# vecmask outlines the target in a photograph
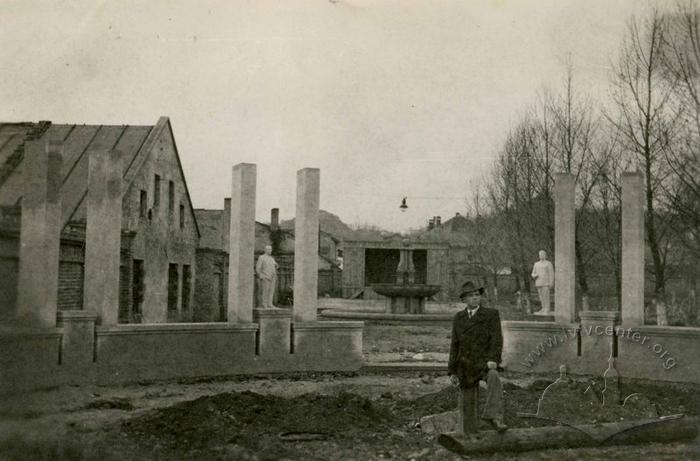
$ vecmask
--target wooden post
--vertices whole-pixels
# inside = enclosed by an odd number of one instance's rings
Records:
[[[477,432],[479,426],[478,403],[478,393],[479,387],[477,385],[464,389],[460,388],[459,399],[459,423],[464,434],[472,434]]]

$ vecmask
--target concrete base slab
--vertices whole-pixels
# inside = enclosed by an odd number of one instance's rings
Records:
[[[293,355],[311,370],[321,371],[334,369],[343,370],[359,369],[362,364],[363,357],[362,352],[362,340],[363,322],[334,322],[317,321],[313,322],[294,322],[292,327],[293,331]]]

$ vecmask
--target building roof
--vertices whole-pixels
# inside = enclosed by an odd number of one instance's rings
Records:
[[[219,249],[224,248],[224,243],[222,239],[221,229],[223,225],[221,221],[224,215],[224,210],[220,209],[198,209],[194,210],[196,216],[200,227],[200,247],[214,249]],[[320,229],[320,234],[325,235],[337,244],[341,243],[341,240],[331,233]],[[283,234],[294,237],[294,227],[278,227]],[[256,221],[256,226],[260,226],[269,229],[271,224]]]
[[[224,248],[224,243],[222,242],[221,223],[224,214],[222,210],[200,209],[194,209],[200,231],[199,248],[219,249],[220,250]]]
[[[194,210],[196,216],[200,227],[200,232],[199,247],[202,248],[222,250],[226,247],[226,242],[224,241],[222,232],[224,215],[224,210],[220,209],[198,209]],[[256,230],[262,228],[269,230],[270,225],[255,220]],[[279,229],[284,234],[293,237],[293,233],[286,229]]]
[[[425,230],[419,233],[416,237],[417,240],[424,241],[447,241],[453,244],[460,244],[469,243],[470,239],[469,231],[470,229],[470,222],[468,218],[456,212],[455,216],[445,221],[431,229]]]
[[[222,238],[222,233],[224,214],[224,210],[220,209],[195,209],[194,211],[200,225],[201,235],[200,233],[199,248],[217,249],[221,250],[225,248],[225,243]],[[255,220],[256,228],[270,229],[270,225]],[[295,232],[280,228],[280,231],[288,236],[293,237]]]
[[[63,181],[61,189],[62,215],[62,228],[72,221],[84,221],[86,212],[85,198],[87,194],[88,160],[91,151],[106,149],[116,149],[121,153],[124,170],[124,193],[128,192],[128,188],[147,159],[152,148],[163,130],[168,130],[173,140],[176,157],[190,206],[190,210],[198,235],[200,233],[170,122],[168,117],[160,117],[155,125],[140,126],[132,125],[93,125],[55,124],[45,121],[34,123],[29,122],[15,123],[0,123],[0,205],[18,205],[22,196],[24,176],[22,172],[25,142],[34,139],[58,140],[63,142]]]
[[[222,233],[224,214],[224,210],[218,209],[195,209],[195,213],[200,224],[201,232],[199,242],[199,249],[225,251],[225,242]],[[260,237],[259,230],[270,231],[270,224],[262,223],[255,220],[256,238],[256,251],[262,251],[258,237]],[[319,253],[320,260],[331,266],[337,266],[337,262]],[[293,229],[278,228],[280,232],[287,237],[294,238],[294,234]],[[336,243],[340,241],[329,233],[321,231],[322,234],[326,235]],[[290,256],[289,251],[277,256]]]

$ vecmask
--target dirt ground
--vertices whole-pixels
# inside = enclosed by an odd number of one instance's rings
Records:
[[[381,373],[364,371],[352,374],[306,374],[279,376],[257,376],[111,387],[86,386],[44,390],[0,400],[0,460],[113,460],[192,459],[271,460],[275,459],[346,460],[410,459],[441,460],[465,459],[440,447],[432,435],[423,434],[418,424],[420,417],[455,409],[456,395],[443,371]],[[416,354],[442,361],[449,343],[449,325],[416,325],[399,327],[388,325],[368,325],[365,331],[365,354],[368,361],[415,361]],[[627,459],[700,459],[700,439],[691,443],[542,451],[516,454],[501,453],[472,457],[468,459],[578,460]],[[700,385],[666,385],[636,382],[623,384],[623,393],[641,392],[654,402],[660,415],[683,413],[700,416]],[[517,412],[534,412],[543,390],[555,377],[511,376],[505,373],[506,422],[513,428],[541,425],[537,420],[518,417]]]

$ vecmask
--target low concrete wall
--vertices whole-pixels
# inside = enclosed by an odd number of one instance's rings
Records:
[[[641,326],[632,329],[629,333],[626,328],[624,337],[618,336],[618,358],[616,366],[621,376],[633,378],[642,378],[681,382],[691,382],[700,383],[700,328],[678,327]]]
[[[331,322],[291,323],[291,311],[279,309],[274,312],[263,312],[256,317],[259,323],[241,324],[220,323],[130,324],[111,326],[95,326],[95,316],[82,311],[64,312],[59,318],[60,328],[41,330],[8,329],[0,332],[0,392],[18,392],[57,385],[106,384],[230,375],[306,371],[358,371],[362,364],[362,340],[363,322]]]
[[[319,297],[318,302],[318,308],[321,309],[357,310],[363,310],[381,312],[385,310],[386,303],[384,299],[355,299],[333,298]]]
[[[504,342],[502,360],[508,370],[523,372],[530,372],[545,373],[557,371],[560,364],[565,364],[570,369],[579,368],[580,358],[577,354],[577,324],[561,325],[554,322],[505,321],[501,323]]]
[[[320,321],[316,322],[297,322],[292,325],[293,337],[293,356],[309,368],[314,368],[326,371],[331,371],[338,367],[338,363],[344,363],[346,367],[359,369],[362,365],[363,358],[362,353],[362,328],[363,322],[341,322]]]
[[[187,324],[163,324],[125,325],[96,328],[96,345],[94,365],[97,381],[101,383],[108,383],[141,380],[149,380],[204,376],[229,375],[249,372],[255,355],[255,336],[258,329],[258,324],[241,325],[221,323],[189,323]]]
[[[322,297],[318,299],[318,309],[330,309],[348,311],[385,312],[386,310],[387,299],[384,296],[379,299],[356,299],[330,298]],[[425,313],[448,313],[455,314],[461,309],[454,303],[444,303],[426,300],[425,309]]]
[[[21,391],[31,387],[44,387],[50,385],[57,376],[61,362],[61,341],[63,333],[62,329],[33,329],[17,328],[15,329],[3,329],[0,333],[0,390],[15,391]]]
[[[580,324],[563,325],[552,322],[507,321],[502,323],[504,342],[503,362],[508,370],[520,372],[557,373],[559,365],[564,364],[570,373],[582,375],[600,375],[608,368],[608,358],[616,352],[615,365],[621,377],[676,382],[691,382],[700,383],[700,360],[696,357],[700,351],[700,328],[643,326],[631,327],[616,324],[620,316],[604,316],[599,318],[594,315],[582,319]]]

